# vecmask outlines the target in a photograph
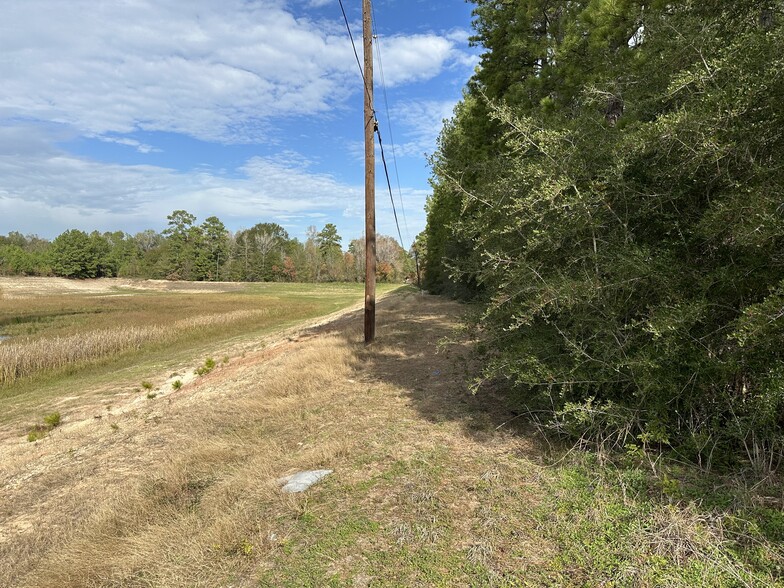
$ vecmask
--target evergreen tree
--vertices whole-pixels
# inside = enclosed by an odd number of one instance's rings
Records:
[[[228,230],[218,217],[210,215],[202,224],[200,228],[201,237],[197,255],[197,274],[199,279],[220,280],[221,268],[221,262],[225,264],[228,260]]]
[[[167,217],[168,227],[163,231],[163,235],[167,237],[167,256],[164,262],[166,267],[167,278],[174,279],[192,279],[196,273],[195,268],[198,243],[202,236],[200,227],[194,225],[196,217],[184,210],[175,210]]]
[[[477,3],[474,41],[487,49],[454,117],[444,128],[433,161],[433,193],[428,203],[426,282],[429,288],[484,300],[482,328],[489,350],[487,377],[504,378],[534,401],[562,409],[557,418],[581,433],[578,416],[600,403],[600,427],[632,427],[644,438],[690,445],[696,455],[704,449],[695,440],[708,437],[727,450],[752,435],[768,448],[782,442],[784,403],[784,351],[769,343],[784,336],[781,313],[784,296],[784,224],[781,213],[784,160],[781,59],[784,53],[783,4],[745,0],[726,2],[538,1],[498,3],[481,0]]]
[[[330,281],[340,280],[344,278],[343,257],[341,245],[342,238],[338,234],[336,226],[331,223],[327,223],[322,230],[318,233],[317,240],[321,263],[325,270],[325,274]]]

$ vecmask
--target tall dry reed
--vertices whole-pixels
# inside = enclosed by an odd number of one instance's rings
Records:
[[[67,367],[81,364],[122,352],[141,349],[145,344],[177,340],[185,332],[200,328],[220,326],[269,314],[268,308],[258,310],[240,310],[226,313],[196,316],[180,320],[167,325],[133,326],[119,326],[113,329],[94,330],[72,335],[0,343],[0,385],[7,385],[17,380],[45,370],[61,369]]]

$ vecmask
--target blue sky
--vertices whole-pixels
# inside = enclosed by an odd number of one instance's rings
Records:
[[[262,222],[277,222],[301,240],[310,225],[336,224],[345,244],[362,234],[364,227],[362,97],[361,80],[337,0],[0,0],[0,211],[0,234],[15,230],[51,239],[67,229],[137,232],[149,228],[161,231],[171,211],[182,208],[196,215],[199,222],[215,214],[233,231]],[[424,226],[428,171],[424,153],[432,153],[442,120],[449,116],[477,62],[477,50],[468,46],[472,6],[461,0],[376,0],[373,7],[382,63],[376,62],[376,108],[390,166],[393,140],[401,189],[391,168],[396,203],[401,195],[406,219],[398,209],[406,248]],[[397,234],[380,160],[377,167],[377,231],[390,235]],[[361,0],[343,0],[356,42],[361,43]]]

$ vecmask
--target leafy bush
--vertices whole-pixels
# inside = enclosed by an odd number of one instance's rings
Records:
[[[434,191],[428,204],[427,279],[431,289],[456,293],[483,301],[482,342],[490,350],[486,377],[503,379],[526,396],[526,402],[553,405],[561,430],[576,435],[607,435],[610,415],[629,411],[632,437],[649,435],[675,443],[706,464],[741,459],[762,470],[777,467],[784,444],[784,259],[784,126],[782,66],[784,18],[762,21],[758,2],[683,2],[675,10],[669,5],[610,4],[525,2],[536,10],[478,0],[476,39],[488,49],[453,120],[446,125],[433,161]],[[613,407],[612,413],[597,412],[597,407]]]

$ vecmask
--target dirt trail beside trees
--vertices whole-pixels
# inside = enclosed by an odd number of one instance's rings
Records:
[[[344,313],[330,322],[283,335],[261,348],[236,351],[225,364],[163,396],[122,406],[121,398],[101,415],[88,406],[79,414],[63,414],[63,424],[37,443],[5,436],[0,455],[0,585],[8,588],[284,586],[561,586],[612,585],[724,586],[727,579],[743,579],[735,585],[773,585],[774,571],[740,565],[720,550],[725,539],[716,535],[716,516],[693,505],[675,509],[671,496],[645,487],[646,477],[640,467],[610,471],[573,461],[548,462],[547,452],[528,431],[512,428],[523,422],[487,393],[472,397],[465,382],[474,372],[469,343],[438,344],[456,333],[464,306],[407,290],[380,301],[376,344],[363,346],[360,312]],[[334,473],[302,494],[283,494],[275,480],[305,469],[331,469]],[[774,547],[761,543],[756,548],[761,559],[782,563]]]
[[[441,425],[460,415],[471,398],[461,391],[463,374],[453,352],[436,354],[438,341],[455,327],[446,316],[459,316],[459,306],[431,297],[410,294],[381,303],[377,344],[366,350],[361,343],[361,316],[356,311],[284,337],[260,350],[231,357],[228,363],[158,399],[129,401],[119,398],[102,406],[93,404],[64,417],[64,423],[39,442],[27,443],[22,426],[5,430],[0,461],[0,586],[165,585],[257,585],[253,577],[269,567],[270,557],[284,546],[287,530],[310,498],[279,496],[273,480],[299,468],[322,466],[335,469],[333,484],[366,482],[403,458],[423,450],[441,452],[472,438],[461,426],[445,431]],[[262,493],[262,512],[251,518],[228,513],[247,508]],[[451,389],[462,399],[453,406],[429,392]],[[218,499],[225,508],[203,513],[202,504]],[[519,442],[501,435],[507,451],[516,453]],[[435,498],[438,488],[421,490]],[[225,537],[225,526],[238,530]],[[314,489],[311,502],[324,490]],[[399,489],[401,499],[411,490]],[[352,573],[350,564],[340,573]],[[489,448],[488,457],[500,449]],[[237,490],[242,497],[229,498]],[[450,511],[460,505],[444,505]]]

